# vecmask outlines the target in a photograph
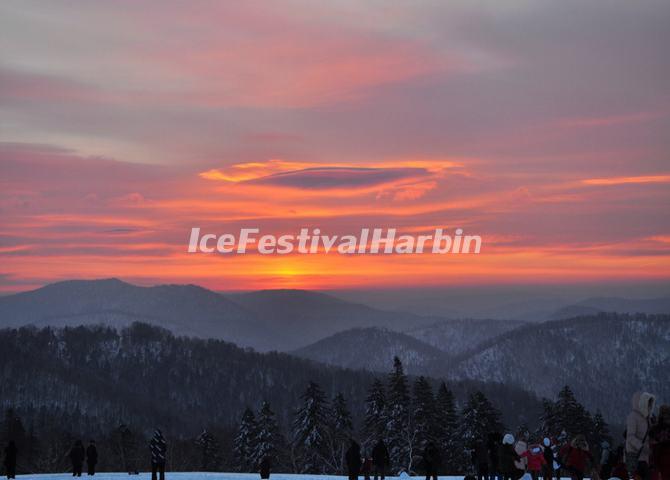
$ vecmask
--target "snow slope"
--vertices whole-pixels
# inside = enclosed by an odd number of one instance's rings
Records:
[[[259,480],[259,474],[192,472],[168,472],[166,475],[166,480]],[[324,475],[273,474],[271,474],[271,480],[309,480],[313,479],[324,480],[347,480],[346,476]],[[137,480],[150,480],[152,474],[146,473],[130,476],[125,473],[99,473],[92,477],[88,477],[84,474],[81,478],[92,478],[96,480],[120,480],[124,479]],[[71,473],[54,474],[18,475],[17,478],[23,480],[68,480],[73,478]],[[463,476],[440,476],[439,479],[444,480],[463,480]],[[410,477],[419,480],[423,480],[423,476]],[[399,478],[390,476],[386,478]],[[364,479],[361,475],[358,479]]]

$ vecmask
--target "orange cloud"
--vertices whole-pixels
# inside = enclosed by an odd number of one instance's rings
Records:
[[[612,177],[608,178],[595,178],[582,180],[582,183],[587,185],[606,186],[633,184],[660,183],[666,183],[670,182],[670,175],[647,175],[645,176]]]

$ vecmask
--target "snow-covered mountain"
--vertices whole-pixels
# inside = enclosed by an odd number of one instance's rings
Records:
[[[456,320],[443,320],[429,325],[416,327],[405,331],[406,334],[434,347],[450,355],[458,355],[473,349],[482,343],[521,326],[527,322],[513,320],[481,319],[458,319]]]
[[[370,371],[386,372],[394,357],[399,357],[409,372],[423,374],[436,363],[445,357],[444,353],[436,348],[405,334],[384,329],[373,327],[347,330],[321,340],[311,345],[292,352],[294,355],[331,365],[354,369],[364,369]]]
[[[553,397],[562,386],[568,384],[588,408],[601,410],[610,419],[622,418],[628,406],[617,399],[628,398],[638,389],[656,393],[662,401],[670,401],[670,383],[667,378],[670,367],[670,316],[600,314],[591,316],[524,326],[489,341],[476,350],[464,355],[456,362],[446,367],[445,372],[452,379],[476,379],[518,386],[542,396]]]

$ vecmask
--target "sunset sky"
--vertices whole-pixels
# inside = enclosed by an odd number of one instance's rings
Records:
[[[390,0],[202,2],[139,1],[7,1],[0,2],[0,292],[20,291],[62,279],[116,277],[139,284],[194,283],[215,289],[296,288],[325,289],[415,286],[669,281],[670,273],[670,1],[396,1]],[[187,254],[189,230],[195,226],[214,233],[237,233],[241,227],[257,227],[268,233],[295,233],[302,227],[317,227],[330,234],[358,233],[362,227],[392,227],[415,234],[459,227],[484,239],[480,255],[290,255],[286,256]]]

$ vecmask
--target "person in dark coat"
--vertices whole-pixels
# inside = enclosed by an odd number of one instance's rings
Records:
[[[160,480],[165,480],[165,472],[167,448],[166,442],[160,429],[156,429],[153,437],[150,443],[152,472],[152,480],[157,480],[157,474],[160,474]]]
[[[352,439],[349,447],[345,454],[345,458],[347,466],[348,472],[348,476],[349,480],[358,480],[358,475],[359,477],[362,462],[361,461],[361,452],[360,445],[356,441]]]
[[[365,453],[363,457],[362,469],[361,471],[364,477],[364,480],[370,480],[370,477],[372,473],[373,464],[371,456],[367,453]]]
[[[374,469],[374,480],[378,480],[380,478],[384,480],[386,472],[390,464],[390,456],[388,450],[384,441],[380,439],[377,443],[373,449],[372,453],[372,457]]]
[[[518,469],[515,463],[521,460],[514,447],[515,441],[513,435],[508,433],[503,437],[503,441],[498,454],[500,473],[502,474],[503,480],[518,480],[524,473],[523,471]]]
[[[438,480],[438,472],[441,466],[442,461],[440,453],[437,447],[434,442],[429,442],[427,445],[423,455],[423,462],[426,474],[426,480]]]
[[[73,475],[79,477],[82,475],[84,459],[85,459],[85,450],[83,444],[81,440],[77,440],[73,446],[70,450],[69,455],[72,467]]]
[[[260,476],[262,480],[267,480],[270,478],[271,468],[271,460],[269,456],[264,456],[259,464]]]
[[[546,437],[543,440],[544,449],[543,453],[545,461],[545,465],[543,467],[543,480],[552,480],[554,476],[554,465],[555,457],[552,444],[550,438]]]
[[[482,442],[477,442],[472,451],[472,463],[476,472],[477,480],[488,480],[489,470],[489,466],[488,451],[485,444]]]
[[[12,479],[16,478],[17,449],[14,441],[9,441],[7,445],[4,450],[4,464],[6,472],[7,479]]]
[[[487,440],[487,448],[489,464],[489,478],[492,480],[499,480],[500,475],[499,456],[499,445],[501,441],[501,434],[497,432],[489,433]]]
[[[138,463],[138,442],[136,437],[127,425],[121,424],[117,430],[120,437],[121,445],[121,453],[125,471],[130,475],[134,475],[139,474]]]
[[[670,479],[670,405],[663,405],[660,407],[658,419],[655,426],[650,429],[650,438],[652,451],[651,460],[656,470],[660,475],[663,480]]]
[[[88,475],[91,476],[95,475],[95,471],[96,465],[98,461],[98,455],[96,445],[94,440],[91,440],[86,450],[86,459],[88,470]]]

